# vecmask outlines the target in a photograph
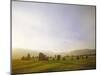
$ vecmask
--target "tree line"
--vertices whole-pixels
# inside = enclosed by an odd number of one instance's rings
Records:
[[[40,52],[38,56],[32,56],[28,53],[26,56],[22,56],[21,60],[38,60],[36,61],[40,60],[38,61],[46,60],[44,61],[53,60],[67,60],[68,59],[72,60],[76,59],[74,60],[84,59],[88,59],[89,56],[87,55],[73,56],[66,56],[56,55],[51,57],[50,55],[50,57],[46,55],[45,54]]]

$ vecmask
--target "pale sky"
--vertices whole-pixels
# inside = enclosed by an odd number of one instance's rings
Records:
[[[90,49],[94,49],[95,47],[95,6],[85,6],[61,4],[53,4],[43,3],[25,2],[19,2],[13,1],[12,4],[12,47],[15,48],[26,48],[34,50],[41,50],[43,51],[48,50],[55,51],[53,50],[60,51],[66,51],[76,49],[85,49],[89,48]]]

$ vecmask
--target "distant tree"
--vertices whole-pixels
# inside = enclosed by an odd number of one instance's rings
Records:
[[[66,60],[65,56],[64,58],[63,56],[62,60]]]
[[[31,56],[28,52],[27,56],[27,60],[30,60],[31,58]]]
[[[71,57],[70,55],[72,61],[74,58],[73,54]]]
[[[42,53],[39,53],[39,60],[48,60],[48,57]]]
[[[61,55],[57,55],[57,60],[60,60],[61,59]]]
[[[86,54],[85,58],[88,59],[88,56]]]
[[[76,59],[79,60],[79,56],[76,56]]]
[[[86,59],[88,59],[88,56],[86,56]]]
[[[55,60],[55,58],[52,58],[52,60]]]

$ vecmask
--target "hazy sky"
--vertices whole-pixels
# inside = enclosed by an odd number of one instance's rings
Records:
[[[46,50],[65,51],[75,49],[82,49],[91,48],[95,48],[95,7],[93,6],[83,6],[73,5],[55,4],[40,3],[28,2],[19,2],[13,1],[12,4],[12,47],[15,48],[26,48],[33,49]]]

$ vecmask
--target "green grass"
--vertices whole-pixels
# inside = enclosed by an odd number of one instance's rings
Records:
[[[36,72],[34,73],[39,72],[47,72],[58,71],[62,71],[77,70],[91,69],[95,69],[96,67],[96,62],[95,57],[91,57],[93,58],[83,59],[78,59],[80,60],[73,59],[75,60],[68,59],[64,61],[65,60],[62,60],[58,61],[56,60],[52,61],[54,60],[48,61],[35,61],[31,60],[27,61],[28,60],[24,61],[26,60],[12,60],[12,71],[14,74],[19,73],[29,73],[34,72],[32,73]]]

